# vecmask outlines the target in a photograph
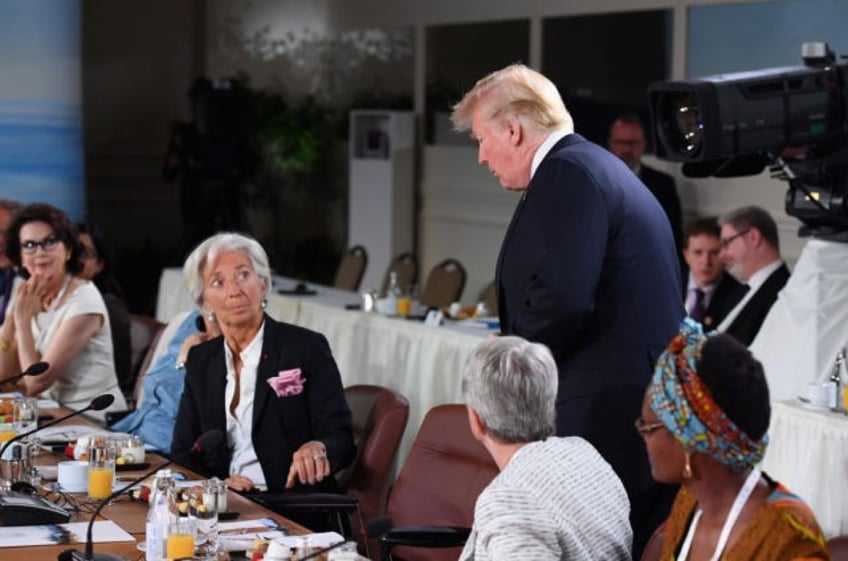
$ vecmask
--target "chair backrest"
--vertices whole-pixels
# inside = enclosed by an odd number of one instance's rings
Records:
[[[385,387],[370,385],[355,385],[345,388],[345,397],[352,414],[354,438],[356,442],[358,453],[356,460],[352,465],[346,480],[341,481],[342,487],[347,494],[358,499],[361,512],[364,520],[370,520],[385,515],[386,504],[398,447],[406,427],[409,413],[409,403],[405,397]]]
[[[410,252],[405,252],[394,258],[389,265],[385,273],[382,286],[380,292],[380,297],[385,296],[389,283],[390,275],[393,270],[397,273],[399,287],[404,290],[408,289],[409,287],[417,282],[418,274],[418,265],[416,256]]]
[[[144,365],[146,356],[149,350],[156,347],[154,341],[157,336],[166,325],[158,321],[154,318],[148,316],[136,314],[130,314],[130,331],[131,363],[132,387],[136,385],[139,375],[143,373],[149,365]]]
[[[841,535],[832,538],[827,541],[827,545],[832,561],[848,561],[848,535]]]
[[[498,317],[498,304],[496,290],[494,280],[484,290],[481,296],[481,301],[485,303],[489,316]]]
[[[465,405],[456,404],[435,406],[425,416],[409,454],[396,480],[389,497],[388,514],[395,526],[414,525],[442,525],[471,527],[473,523],[474,507],[478,496],[499,472],[497,466],[486,449],[471,434]],[[397,547],[392,550],[393,557],[412,561],[457,559],[460,548],[432,549]]]
[[[664,543],[665,531],[666,523],[664,522],[657,528],[647,542],[639,561],[659,561],[661,556],[662,550]]]
[[[466,280],[466,273],[464,268],[456,259],[446,259],[432,268],[429,274],[420,299],[421,303],[428,307],[443,308],[460,300]]]
[[[337,269],[333,286],[337,288],[354,291],[358,290],[367,265],[368,258],[367,253],[364,247],[357,245],[347,250],[341,260]]]

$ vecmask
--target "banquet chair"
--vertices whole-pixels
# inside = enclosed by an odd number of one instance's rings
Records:
[[[349,539],[354,537],[354,527],[358,525],[364,531],[364,521],[385,515],[386,501],[392,478],[396,454],[408,421],[409,403],[405,397],[387,388],[373,385],[353,385],[344,389],[345,397],[351,411],[354,438],[357,449],[357,456],[350,466],[336,475],[340,487],[345,495],[330,493],[285,493],[267,500],[266,505],[284,515],[304,512],[323,513],[333,526]]]
[[[368,262],[367,250],[359,244],[348,249],[343,256],[337,269],[333,286],[337,288],[353,291],[358,290]]]
[[[392,271],[396,272],[398,285],[403,290],[407,290],[417,282],[418,274],[418,265],[416,256],[411,252],[404,252],[394,258],[390,263],[385,273],[379,296],[385,296],[389,285],[390,275]]]
[[[443,308],[448,306],[452,303],[460,300],[466,280],[466,272],[463,266],[455,259],[446,259],[432,268],[428,276],[420,298],[422,304],[429,308]]]
[[[489,316],[498,317],[498,306],[497,295],[495,285],[495,281],[488,284],[482,293],[480,299],[485,305]]]
[[[848,561],[848,535],[842,535],[831,538],[827,542],[827,547],[833,561]]]
[[[456,560],[473,524],[474,507],[478,496],[500,471],[488,452],[471,434],[465,405],[449,404],[434,407],[425,416],[409,454],[390,492],[387,511],[393,527],[381,537],[382,560],[429,561]]]

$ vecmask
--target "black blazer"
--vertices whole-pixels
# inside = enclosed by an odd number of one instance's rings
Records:
[[[706,332],[714,330],[742,298],[748,290],[747,286],[741,284],[729,274],[723,272],[721,278],[712,295],[709,306],[704,312],[702,323]],[[688,288],[688,275],[684,285]],[[687,295],[684,291],[684,302]]]
[[[641,164],[639,177],[659,202],[669,220],[674,238],[676,247],[681,250],[683,246],[682,241],[682,208],[674,180],[672,176]]]
[[[349,465],[355,454],[350,411],[345,400],[341,378],[324,335],[295,326],[275,321],[266,315],[261,360],[258,368],[254,400],[252,435],[253,444],[264,474],[269,491],[283,491],[294,451],[307,441],[318,440],[325,444],[333,473]],[[172,446],[172,456],[191,448],[199,435],[214,428],[226,432],[225,401],[226,369],[223,337],[219,337],[192,348],[188,356],[184,390],[177,415]],[[205,451],[201,457],[191,456],[182,462],[187,467],[207,476],[228,477],[231,453],[225,442],[220,448]],[[279,398],[266,381],[280,372],[298,367],[306,380],[302,394]],[[335,489],[335,479],[330,477],[315,486],[295,486],[301,489]]]
[[[680,269],[669,222],[657,201],[627,166],[611,153],[574,133],[558,142],[541,162],[512,218],[501,249],[495,272],[501,331],[548,345],[558,366],[557,435],[581,435],[593,444],[618,474],[631,498],[633,519],[648,519],[635,497],[653,486],[644,445],[632,425],[640,413],[642,399],[656,360],[676,332],[685,313],[681,299]],[[648,535],[663,520],[654,518]]]
[[[775,301],[779,292],[789,279],[790,273],[787,265],[783,264],[772,273],[745,305],[737,316],[725,331],[747,346],[753,342],[762,324]]]

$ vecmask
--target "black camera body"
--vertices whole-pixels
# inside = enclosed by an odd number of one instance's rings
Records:
[[[657,157],[683,163],[683,173],[693,177],[731,177],[757,174],[770,164],[774,177],[790,182],[785,211],[803,222],[802,233],[826,237],[838,237],[848,232],[848,208],[845,203],[848,192],[848,64],[837,64],[833,53],[825,43],[805,43],[801,51],[806,65],[726,74],[689,80],[654,83],[649,88],[653,137]]]

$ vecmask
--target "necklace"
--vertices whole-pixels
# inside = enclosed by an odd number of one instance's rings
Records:
[[[759,480],[762,471],[760,466],[756,466],[751,471],[737,495],[728,514],[723,526],[717,543],[711,561],[718,561],[726,546],[731,531],[743,508],[750,496]],[[702,510],[699,507],[694,516],[679,554],[676,561],[685,561],[688,557],[698,522],[702,514]]]

